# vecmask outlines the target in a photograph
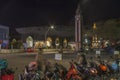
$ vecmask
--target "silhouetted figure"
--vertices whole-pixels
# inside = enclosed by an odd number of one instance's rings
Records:
[[[86,55],[85,54],[81,54],[82,60],[81,64],[86,67],[87,65]]]

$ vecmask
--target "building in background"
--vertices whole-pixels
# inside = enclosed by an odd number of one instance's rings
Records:
[[[30,27],[26,27],[16,28],[16,31],[21,35],[21,39],[23,43],[26,43],[26,38],[29,36],[31,36],[33,39],[34,44],[33,44],[35,48],[39,46],[42,47],[40,46],[45,47],[53,48],[53,45],[55,48],[56,44],[55,45],[56,38],[59,38],[60,42],[60,45],[58,46],[63,46],[64,45],[63,42],[64,44],[64,39],[65,39],[70,42],[73,41],[74,41],[74,26],[58,26],[56,25],[54,29],[50,29],[48,32],[49,26],[43,26],[35,27],[37,26]],[[47,45],[43,44],[47,42],[47,44],[49,40],[50,42],[51,47]],[[47,31],[47,35],[46,33]]]
[[[24,43],[25,42],[27,37],[30,36],[35,40],[37,41],[38,40],[43,40],[44,42],[45,38],[45,34],[49,27],[47,26],[40,26],[38,27],[35,26],[31,27],[26,27],[16,28],[16,30],[20,35],[21,33],[21,39]],[[69,38],[73,40],[74,42],[74,25],[73,27],[71,26],[55,26],[55,29],[51,30],[50,29],[47,35],[47,39],[48,37],[57,38],[55,37],[67,38],[68,39]]]
[[[3,47],[1,48],[6,48],[7,44],[8,46],[9,40],[9,27],[1,25],[0,26],[0,48]]]

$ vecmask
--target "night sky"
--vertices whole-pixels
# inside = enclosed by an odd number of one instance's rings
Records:
[[[74,18],[75,12],[78,2],[78,0],[0,0],[0,24],[12,27],[14,28],[19,27],[37,26],[46,25],[54,24],[55,25],[74,25]],[[120,0],[81,0],[80,2],[81,10],[83,17],[84,24],[92,24],[93,22],[105,20],[113,18],[120,18]]]

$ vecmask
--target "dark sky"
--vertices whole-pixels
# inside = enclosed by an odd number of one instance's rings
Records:
[[[78,2],[78,0],[0,0],[0,24],[12,27],[18,27],[31,26],[48,25],[52,24],[59,25],[74,25],[74,18],[75,12]],[[112,18],[120,18],[120,0],[82,0],[80,1],[83,18],[84,24],[90,24],[95,21],[99,21],[106,20]]]

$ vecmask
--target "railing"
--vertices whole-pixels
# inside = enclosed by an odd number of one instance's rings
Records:
[[[24,49],[2,49],[1,48],[0,53],[19,53],[24,52]]]
[[[22,53],[27,52],[23,49],[2,49],[1,48],[0,53]],[[61,50],[59,49],[41,49],[43,54],[48,53],[57,53],[61,52]],[[62,54],[63,53],[73,53],[75,51],[71,49],[62,49]],[[33,52],[40,52],[40,50],[38,49],[34,49]]]

